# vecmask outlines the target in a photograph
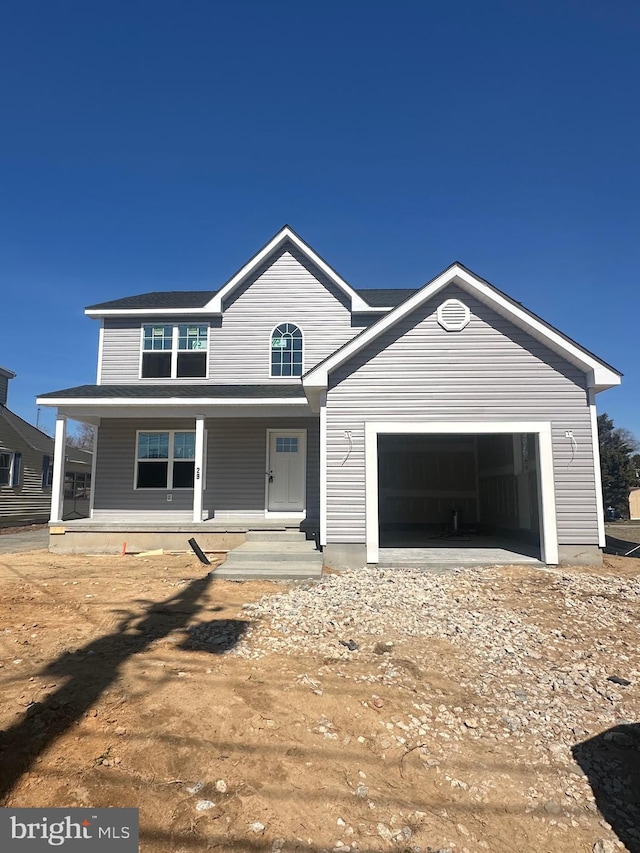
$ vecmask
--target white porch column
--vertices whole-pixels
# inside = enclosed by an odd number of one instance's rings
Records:
[[[202,521],[203,499],[204,472],[205,454],[205,417],[201,415],[196,416],[194,481],[193,518],[193,523],[199,523]]]
[[[319,520],[320,530],[320,544],[323,548],[327,543],[327,394],[324,390],[321,395],[320,422],[320,503],[319,512],[320,516]]]
[[[62,521],[64,496],[65,465],[66,445],[66,417],[58,417],[56,420],[54,446],[53,472],[52,481],[51,522]]]

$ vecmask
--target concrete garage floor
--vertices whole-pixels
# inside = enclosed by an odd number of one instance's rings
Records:
[[[449,568],[456,566],[527,565],[534,566],[541,566],[537,547],[518,542],[510,542],[502,538],[474,536],[445,539],[447,538],[425,539],[424,543],[412,538],[410,547],[380,547],[379,552],[379,565],[386,567],[424,568],[428,569]]]

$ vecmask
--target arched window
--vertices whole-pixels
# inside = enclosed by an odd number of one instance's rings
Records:
[[[301,376],[303,365],[303,343],[302,332],[295,324],[283,323],[275,328],[271,336],[271,377],[282,377]]]

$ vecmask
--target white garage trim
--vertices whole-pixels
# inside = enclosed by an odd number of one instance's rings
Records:
[[[327,391],[321,393],[320,422],[320,501],[319,508],[320,544],[323,548],[327,543]]]
[[[553,565],[558,564],[558,543],[551,431],[550,422],[372,422],[366,422],[365,427],[365,507],[367,563],[377,563],[379,559],[378,457],[378,434],[538,434],[540,484],[539,493],[541,527],[541,557],[543,562]]]
[[[606,537],[604,516],[603,495],[601,466],[599,436],[597,421],[597,413],[595,399],[595,392],[591,388],[589,391],[589,402],[592,442],[595,485],[596,497],[596,508],[599,542],[599,547],[603,548],[606,547]]]

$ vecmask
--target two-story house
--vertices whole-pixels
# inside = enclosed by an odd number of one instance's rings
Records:
[[[60,551],[118,550],[124,542],[142,547],[182,547],[191,534],[205,547],[240,544],[249,530],[296,526],[316,536],[327,564],[336,567],[381,563],[386,548],[473,546],[490,541],[554,564],[598,559],[604,539],[595,401],[596,392],[620,384],[620,373],[457,262],[417,290],[353,288],[289,227],[284,227],[220,289],[203,292],[154,292],[90,306],[85,314],[100,321],[97,383],[42,395],[38,405],[57,406],[56,447],[64,445],[66,417],[96,425],[91,519],[61,526],[63,454],[55,453],[51,546]]]

